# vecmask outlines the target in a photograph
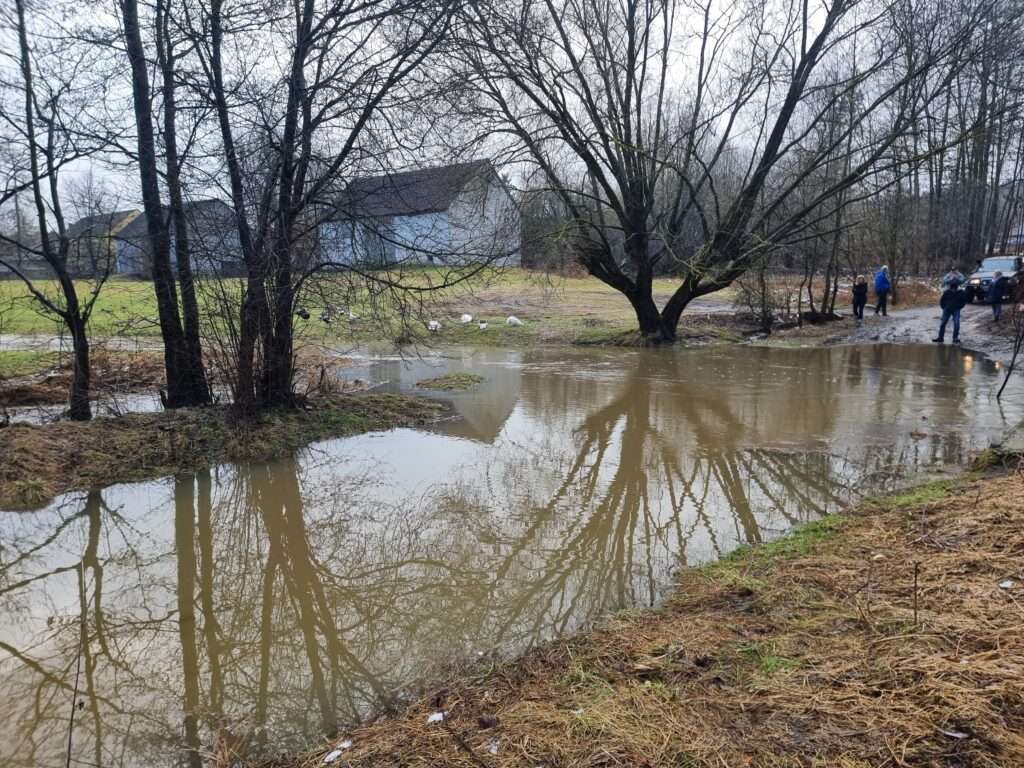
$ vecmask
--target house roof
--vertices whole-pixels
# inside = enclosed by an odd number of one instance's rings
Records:
[[[112,233],[116,233],[133,218],[138,216],[140,212],[135,209],[131,209],[87,216],[79,219],[67,227],[67,237],[74,239],[85,237],[103,237]]]
[[[186,216],[193,227],[230,226],[234,215],[233,209],[220,199],[202,199],[185,203],[184,207]],[[147,236],[147,216],[142,212],[116,234],[119,238],[128,240],[141,239]],[[162,206],[163,213],[170,219],[170,209],[166,206]]]
[[[447,210],[469,181],[475,178],[487,176],[493,173],[493,168],[487,159],[463,163],[355,179],[350,183],[339,201],[339,208],[344,212],[370,216],[383,216],[433,213]]]

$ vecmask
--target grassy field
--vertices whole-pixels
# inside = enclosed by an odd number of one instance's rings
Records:
[[[600,343],[636,329],[634,313],[624,296],[592,277],[559,277],[517,269],[488,274],[468,285],[418,294],[411,324],[414,335],[427,338],[426,321],[433,319],[441,324],[440,332],[428,336],[436,342],[507,346],[535,343]],[[295,318],[298,336],[314,342],[348,342],[391,341],[402,334],[393,311],[372,307],[367,289],[326,280],[311,284],[298,303],[310,313],[309,319]],[[156,304],[151,283],[129,280],[112,280],[103,287],[89,326],[94,337],[155,337],[159,335]],[[18,281],[0,281],[0,334],[59,334],[61,324],[43,311]],[[408,273],[403,278],[413,285],[437,284],[443,275],[438,269],[423,269]],[[345,307],[330,306],[335,316],[329,325],[319,318],[326,305],[323,295],[343,296]],[[211,287],[200,282],[198,293],[204,317],[215,304]],[[657,300],[665,301],[678,284],[673,278],[654,282]],[[242,288],[239,280],[227,280],[222,283],[229,293],[238,294]],[[40,282],[43,292],[54,295],[58,287],[55,282]],[[509,315],[517,316],[524,324],[516,327],[505,325]],[[712,298],[727,304],[732,294],[725,290]],[[473,322],[464,326],[458,320],[463,313],[473,315]],[[352,310],[360,319],[349,322],[346,310]],[[89,291],[88,282],[77,283],[79,291]],[[480,319],[488,323],[486,330],[478,328]],[[387,306],[387,301],[377,301],[377,307]]]
[[[35,350],[0,350],[0,380],[25,376],[53,368],[58,362],[58,354],[54,352]]]

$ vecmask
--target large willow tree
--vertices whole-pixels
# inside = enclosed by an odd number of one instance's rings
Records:
[[[991,17],[991,0],[945,1],[836,0],[816,3],[701,0],[470,0],[464,8],[460,59],[482,141],[501,141],[507,157],[532,167],[560,199],[571,226],[562,229],[563,240],[589,272],[628,298],[646,343],[673,342],[682,312],[693,299],[726,288],[766,252],[799,240],[806,228],[835,217],[835,209],[856,199],[858,184],[893,167],[889,149],[917,127],[918,120],[973,57],[979,26]],[[660,270],[680,276],[678,287],[660,307],[652,292],[653,278]],[[822,120],[841,119],[824,143],[818,139]],[[814,195],[802,189],[808,179],[815,179]]]

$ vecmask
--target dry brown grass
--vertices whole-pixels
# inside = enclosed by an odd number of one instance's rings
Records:
[[[146,351],[132,352],[107,350],[98,348],[90,355],[91,395],[97,397],[145,391],[154,392],[165,384],[164,361],[160,352]],[[11,407],[58,404],[67,400],[71,377],[71,357],[67,354],[59,366],[33,374],[11,379],[0,383],[0,407]]]
[[[1024,767],[1024,478],[1016,474],[936,485],[897,498],[871,503],[764,548],[749,550],[710,567],[683,573],[675,598],[661,611],[621,616],[602,629],[574,640],[554,642],[493,670],[453,680],[400,715],[358,728],[303,756],[269,764],[297,768],[320,766],[333,745],[350,738],[353,743],[333,766],[702,766],[811,766],[853,768],[871,766]],[[443,724],[427,724],[427,715],[440,709],[449,712]],[[916,623],[914,568],[918,573]]]

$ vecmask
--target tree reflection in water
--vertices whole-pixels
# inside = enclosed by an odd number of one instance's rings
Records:
[[[73,747],[78,763],[97,765],[199,765],[216,732],[225,746],[257,753],[297,749],[377,709],[390,707],[443,664],[493,650],[509,653],[589,624],[617,608],[657,603],[679,563],[711,560],[741,543],[756,542],[846,503],[849,489],[938,461],[961,462],[970,446],[957,426],[983,399],[967,374],[936,384],[935,373],[959,358],[886,359],[857,350],[809,350],[795,367],[751,349],[745,356],[637,353],[609,368],[591,356],[552,365],[541,353],[494,385],[485,398],[458,400],[455,407],[481,406],[447,435],[405,432],[326,443],[294,459],[263,465],[229,466],[163,481],[70,495],[36,513],[0,513],[0,764],[16,767],[63,765],[70,701],[80,652],[81,670]],[[908,436],[923,407],[952,426],[915,440]]]

